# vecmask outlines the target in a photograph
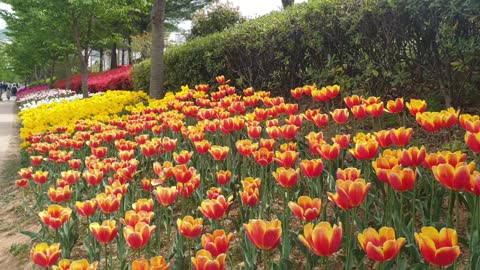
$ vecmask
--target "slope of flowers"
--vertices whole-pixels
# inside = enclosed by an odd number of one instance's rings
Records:
[[[66,131],[73,132],[76,120],[104,120],[116,115],[124,110],[125,106],[145,101],[147,100],[147,95],[143,92],[117,91],[108,91],[100,95],[95,95],[90,98],[84,99],[79,99],[72,101],[63,100],[59,103],[55,103],[43,104],[37,107],[23,110],[19,114],[22,124],[20,131],[20,135],[23,140],[33,134],[42,133],[49,131]]]
[[[16,102],[19,107],[20,111],[31,108],[35,108],[43,104],[57,103],[63,100],[69,100],[69,101],[77,99],[82,98],[82,95],[78,94],[74,91],[61,89],[45,89],[41,90],[27,93],[23,93],[20,97],[17,97]]]
[[[269,92],[246,89],[241,93],[219,76],[217,92],[206,85],[197,85],[195,91],[187,88],[165,100],[127,106],[122,116],[104,112],[106,103],[98,102],[109,94],[95,97],[85,104],[76,102],[61,104],[52,115],[45,108],[43,118],[72,127],[71,133],[61,129],[23,137],[29,144],[26,150],[30,163],[20,170],[17,184],[34,203],[33,210],[38,212],[42,227],[37,236],[43,242],[32,247],[31,257],[35,264],[44,267],[83,264],[85,269],[168,269],[170,264],[177,269],[220,269],[228,268],[264,269],[311,269],[320,266],[324,269],[407,269],[426,269],[430,265],[443,267],[455,264],[462,253],[468,260],[460,268],[475,267],[479,255],[480,205],[480,173],[477,165],[480,149],[480,118],[450,109],[439,112],[426,112],[427,105],[424,100],[398,98],[384,102],[379,97],[342,96],[338,85],[319,88],[308,86],[292,90],[292,96],[305,102],[315,99],[315,104],[301,112],[297,103],[286,103],[282,97],[271,97]],[[464,142],[453,144],[449,151],[438,151],[414,142],[451,138],[460,133]],[[82,245],[84,258],[71,258],[72,248]],[[82,118],[57,120],[77,109]],[[118,113],[128,102],[112,102]],[[385,129],[386,119],[399,124]],[[328,109],[343,101],[348,107]],[[466,225],[460,223],[460,215],[464,216]]]
[[[116,69],[112,69],[104,72],[92,73],[88,74],[88,89],[90,93],[103,92],[111,89],[128,90],[132,89],[133,85],[131,81],[131,77],[130,73],[132,66],[123,66]],[[71,77],[71,90],[78,92],[81,92],[82,79],[81,74],[77,74]],[[66,87],[66,79],[60,80],[55,83],[55,87],[63,89]]]

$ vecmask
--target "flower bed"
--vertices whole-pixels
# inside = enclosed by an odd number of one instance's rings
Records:
[[[74,91],[61,89],[50,89],[45,89],[33,91],[23,92],[21,96],[17,96],[16,102],[19,107],[20,111],[22,111],[26,109],[35,108],[43,104],[57,103],[65,100],[69,100],[69,101],[77,99],[82,98],[82,95],[76,94]]]
[[[141,94],[118,92],[33,110],[22,114],[25,155],[30,162],[19,173],[17,184],[34,203],[31,210],[39,213],[42,229],[34,235],[42,242],[32,249],[32,260],[43,268],[56,264],[60,257],[67,259],[87,259],[82,264],[108,269],[167,269],[169,264],[178,269],[207,269],[272,267],[306,269],[320,266],[330,269],[374,268],[389,269],[396,267],[424,269],[430,265],[447,266],[459,262],[462,269],[475,265],[478,254],[480,175],[477,164],[480,150],[480,116],[462,115],[452,109],[439,112],[426,112],[427,104],[422,100],[412,99],[404,103],[403,98],[385,101],[377,97],[341,96],[340,86],[319,87],[307,86],[292,90],[292,97],[312,105],[301,111],[298,103],[289,103],[280,97],[271,97],[269,92],[246,89],[240,92],[220,77],[218,91],[207,85],[197,85],[195,90],[185,88],[175,95],[169,94],[165,99],[138,103],[146,97]],[[31,131],[41,118],[47,119],[42,130]],[[440,140],[447,140],[447,152],[435,148]],[[333,108],[343,101],[347,108]],[[72,249],[80,246],[80,251],[72,255]],[[64,118],[73,111],[76,118]],[[69,265],[70,261],[63,260],[60,264]],[[469,260],[456,260],[460,255]]]
[[[132,67],[130,66],[123,66],[116,69],[112,69],[104,72],[92,73],[88,74],[88,90],[90,93],[103,92],[112,89],[127,90],[131,90],[133,86],[131,79],[130,71]],[[78,92],[81,92],[82,79],[81,74],[77,74],[71,77],[71,90]],[[60,80],[55,83],[55,87],[64,89],[66,86],[66,79]]]

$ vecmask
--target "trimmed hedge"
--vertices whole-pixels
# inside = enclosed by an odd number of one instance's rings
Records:
[[[193,40],[183,45],[169,48],[164,56],[165,70],[165,86],[170,89],[177,89],[181,85],[201,82],[214,83],[212,79],[217,75],[223,74],[234,80],[234,84],[243,87],[252,86],[258,89],[270,89],[276,94],[287,96],[290,89],[305,84],[338,84],[349,92],[359,92],[382,96],[408,96],[417,93],[428,94],[448,105],[460,105],[474,107],[473,102],[480,97],[480,36],[480,4],[467,1],[434,0],[430,1],[414,0],[378,0],[368,1],[346,0],[312,0],[307,3],[299,4],[282,12],[276,12],[245,23],[226,31]],[[134,68],[133,77],[137,87],[143,88],[148,85],[148,63],[142,63]],[[136,70],[140,66],[144,71]]]

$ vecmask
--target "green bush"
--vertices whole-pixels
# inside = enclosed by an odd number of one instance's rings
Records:
[[[183,45],[170,48],[165,52],[165,83],[167,88],[176,89],[182,84],[212,83],[215,76],[223,74],[234,81],[235,85],[242,87],[252,86],[257,89],[271,90],[276,94],[287,96],[290,89],[305,84],[339,84],[348,93],[356,92],[380,96],[414,96],[420,93],[440,96],[443,103],[447,105],[476,107],[480,99],[480,19],[480,4],[465,0],[456,1],[444,0],[423,1],[419,0],[377,0],[369,1],[347,0],[311,0],[280,12],[276,12],[239,25],[226,31],[195,39]]]
[[[133,84],[134,84],[136,90],[143,90],[148,91],[150,83],[150,77],[151,61],[150,59],[146,59],[146,60],[134,65],[131,72]]]

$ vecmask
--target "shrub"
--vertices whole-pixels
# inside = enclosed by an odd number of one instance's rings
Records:
[[[480,14],[480,5],[442,0],[426,1],[407,0],[399,1],[316,0],[294,6],[282,12],[276,12],[242,24],[222,32],[195,39],[183,45],[171,48],[165,53],[165,86],[170,89],[196,82],[210,82],[217,75],[224,74],[240,87],[252,86],[258,89],[273,89],[274,94],[287,95],[289,89],[305,84],[330,82],[341,85],[348,92],[364,92],[369,94],[385,96],[411,96],[415,93],[431,92],[441,96],[446,105],[475,107],[474,101],[479,100],[480,76],[480,23],[476,14]]]
[[[88,74],[88,89],[90,93],[100,92],[104,92],[108,90],[131,90],[133,87],[130,72],[132,68],[131,66],[124,66],[116,69],[112,69],[104,72],[92,73]],[[81,74],[77,74],[71,77],[71,90],[78,92],[82,91],[81,90],[82,80]],[[63,89],[66,87],[66,79],[55,82],[55,87]]]
[[[135,65],[131,71],[132,80],[134,85],[135,89],[148,91],[150,82],[151,59],[147,59]]]

